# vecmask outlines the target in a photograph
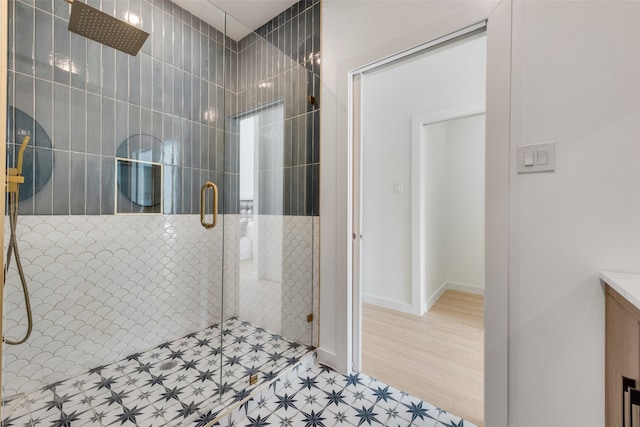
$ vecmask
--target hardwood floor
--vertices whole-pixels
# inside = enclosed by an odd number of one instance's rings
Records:
[[[422,318],[368,304],[363,304],[362,356],[363,361],[362,370],[368,375],[409,393],[475,424],[483,427],[483,390],[484,376],[483,357],[484,351],[483,296],[448,290]]]

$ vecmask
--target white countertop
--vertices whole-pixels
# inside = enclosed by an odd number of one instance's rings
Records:
[[[633,274],[613,272],[601,271],[600,276],[603,281],[611,286],[617,292],[631,303],[637,308],[640,309],[640,274]]]

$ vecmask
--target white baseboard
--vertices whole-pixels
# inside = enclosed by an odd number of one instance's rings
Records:
[[[320,347],[321,348],[317,348],[317,362],[326,365],[336,370],[337,362],[337,358],[336,354]]]
[[[427,299],[426,304],[426,312],[435,304],[445,291],[450,290],[480,295],[484,295],[485,290],[484,287],[476,285],[472,285],[454,282],[450,282],[446,281],[440,286],[436,292],[432,294],[432,296]]]
[[[438,300],[447,289],[447,286],[448,282],[444,282],[436,291],[436,292],[432,294],[432,296],[427,299],[426,304],[426,308],[425,312],[429,311],[430,309]]]
[[[446,282],[446,289],[480,295],[484,295],[485,291],[484,286],[473,285],[453,282]]]
[[[404,312],[410,314],[415,314],[412,305],[402,302],[388,299],[371,295],[363,294],[362,297],[362,302],[374,305],[393,310]]]

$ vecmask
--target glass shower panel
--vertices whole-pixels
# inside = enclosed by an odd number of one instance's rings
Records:
[[[168,1],[87,1],[108,15],[135,24],[151,34],[138,55],[132,56],[67,31],[71,7],[65,0],[27,2],[10,0],[7,166],[14,168],[24,136],[30,136],[24,156],[16,234],[33,314],[33,332],[23,345],[3,345],[2,390],[5,417],[14,418],[19,426],[35,419],[51,426],[74,411],[80,420],[94,413],[108,421],[130,416],[156,419],[158,424],[178,425],[195,416],[211,417],[220,401],[224,371],[222,355],[223,279],[235,257],[225,258],[227,217],[237,215],[229,205],[234,187],[224,169],[230,164],[225,147],[225,100],[231,103],[231,87],[235,45],[224,33],[226,15],[207,3],[206,14],[193,14]],[[5,286],[3,336],[14,340],[23,336],[27,328],[26,307],[18,270],[12,260]],[[202,228],[200,216],[201,186],[209,181],[220,186],[218,223],[213,229]],[[5,221],[5,243],[10,241],[9,219]],[[212,207],[207,203],[205,221],[211,221]]]
[[[229,47],[229,82],[225,105],[225,192],[225,245],[224,328],[223,347],[223,367],[236,363],[245,367],[228,396],[237,399],[250,391],[253,378],[259,384],[269,381],[301,359],[317,341],[314,337],[314,288],[317,284],[318,165],[319,89],[319,5],[301,1],[252,32],[232,17],[227,17],[227,28],[231,41]]]

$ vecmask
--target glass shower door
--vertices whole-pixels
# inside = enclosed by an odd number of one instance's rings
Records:
[[[137,25],[150,34],[138,55],[132,56],[67,31],[71,6],[63,0],[28,2],[10,0],[7,166],[15,166],[23,137],[30,136],[24,156],[16,234],[33,313],[33,332],[23,345],[3,345],[2,387],[4,402],[3,418],[16,424],[61,425],[73,418],[78,425],[119,424],[132,420],[153,420],[154,425],[180,425],[200,418],[208,422],[219,406],[223,372],[222,343],[224,251],[225,123],[225,14],[209,5],[206,15],[211,24],[172,3],[146,0],[87,2],[111,16]],[[13,341],[24,336],[28,323],[18,270],[12,261],[5,286],[3,336]],[[210,181],[221,187],[217,227],[205,231],[200,218],[201,185]],[[5,221],[5,242],[9,242],[9,222]],[[205,211],[207,224],[214,210]]]
[[[231,17],[227,17],[227,27],[230,38],[228,54],[230,76],[225,105],[225,257],[223,363],[224,378],[233,379],[233,386],[223,401],[241,401],[256,385],[271,381],[304,358],[317,343],[317,308],[314,304],[314,289],[318,285],[317,234],[318,217],[319,105],[319,6],[300,2],[253,31]]]

